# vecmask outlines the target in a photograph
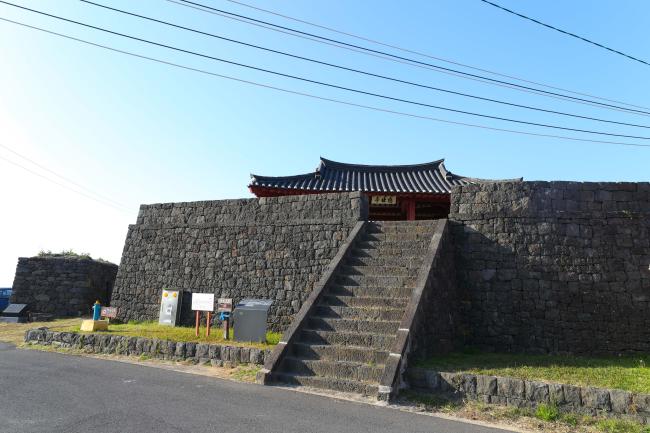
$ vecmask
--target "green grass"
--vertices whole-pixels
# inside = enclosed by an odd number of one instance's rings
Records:
[[[560,413],[558,407],[552,404],[547,404],[541,403],[543,404],[539,404],[535,412],[535,417],[544,421],[550,422],[555,421],[560,417]]]
[[[631,421],[616,419],[608,419],[604,420],[598,421],[596,425],[598,429],[604,433],[650,433],[650,427],[641,425],[638,423]]]
[[[223,329],[216,327],[212,327],[209,338],[205,336],[205,327],[200,328],[198,338],[195,334],[195,328],[179,326],[175,327],[167,326],[162,326],[155,322],[136,322],[132,321],[125,324],[109,324],[109,331],[96,331],[96,333],[108,333],[114,335],[130,336],[139,337],[186,342],[215,343],[224,343],[236,346],[248,346],[266,349],[271,348],[277,344],[281,337],[281,333],[268,332],[266,336],[266,343],[240,342],[233,340],[233,329],[230,330],[230,339],[226,341],[223,337]],[[80,319],[78,324],[66,327],[60,327],[56,330],[80,333]]]
[[[611,388],[650,394],[650,355],[638,356],[603,357],[555,356],[539,355],[483,353],[454,353],[447,355],[428,359],[418,363],[419,367],[432,368],[442,371],[460,371],[479,374],[502,376],[508,376],[531,380],[538,380],[604,388]]]

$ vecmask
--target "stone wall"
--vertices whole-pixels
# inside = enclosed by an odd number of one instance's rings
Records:
[[[31,313],[40,313],[47,314],[57,317],[89,315],[93,304],[97,299],[105,306],[109,302],[118,267],[112,263],[73,256],[45,256],[43,257],[19,258],[11,295],[10,302],[28,304]]]
[[[453,229],[462,313],[464,320],[463,334],[467,344],[489,350],[508,351],[591,353],[650,352],[650,183],[508,182],[458,187],[453,190],[450,219],[455,221]]]
[[[113,295],[112,305],[118,307],[119,319],[157,320],[162,287],[178,289],[188,292],[213,292],[217,297],[232,297],[236,303],[243,298],[266,298],[274,301],[269,313],[269,328],[275,331],[284,331],[358,220],[366,219],[368,210],[367,199],[357,192],[267,198],[142,205],[136,223],[129,228]],[[193,319],[186,296],[181,320],[187,322]]]
[[[241,363],[262,365],[270,353],[269,349],[221,344],[214,344],[187,342],[178,342],[151,338],[123,336],[99,333],[93,334],[83,334],[71,332],[63,332],[51,331],[46,328],[39,328],[26,331],[24,338],[26,343],[45,345],[81,350],[86,353],[113,354],[136,356],[146,356],[151,358],[178,361],[187,361],[199,363],[209,363],[214,366],[233,366]]]
[[[473,374],[458,372],[441,372],[429,369],[413,368],[407,371],[407,380],[412,389],[443,395],[452,399],[477,400],[486,403],[505,405],[517,407],[536,407],[540,404],[555,404],[560,411],[595,415],[624,415],[646,423],[650,422],[650,395],[634,393],[622,390],[598,388],[520,379],[516,378]]]

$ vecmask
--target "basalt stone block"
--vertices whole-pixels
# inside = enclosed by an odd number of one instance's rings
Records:
[[[444,372],[440,372],[440,387],[441,391],[446,392],[457,392],[461,389],[462,377],[462,373]]]
[[[587,408],[592,409],[604,411],[610,411],[611,409],[610,398],[609,391],[607,390],[589,387],[583,387],[581,390],[581,397],[583,406]]]
[[[569,385],[563,385],[563,391],[564,395],[565,403],[575,409],[582,407],[581,391],[580,387]]]
[[[262,364],[263,362],[263,353],[260,349],[254,348],[250,348],[249,353],[249,362],[253,364]]]
[[[633,394],[632,399],[632,403],[633,409],[635,413],[640,414],[644,416],[650,416],[650,395],[646,394]]]
[[[498,396],[508,398],[524,400],[525,396],[525,388],[524,381],[520,379],[505,377],[497,377],[497,392]]]
[[[205,359],[209,358],[209,344],[200,343],[196,345],[196,348],[194,357],[198,359]]]
[[[209,359],[220,359],[221,357],[221,346],[213,344],[209,346],[208,355]]]
[[[424,370],[424,382],[427,388],[431,390],[441,390],[442,386],[442,378],[439,372],[430,370]]]
[[[618,390],[610,390],[609,392],[611,407],[612,412],[616,413],[621,414],[629,413],[632,405],[632,393],[626,391]]]
[[[540,382],[532,381],[525,381],[525,396],[526,400],[537,403],[545,403],[549,402],[549,388],[548,384]]]
[[[185,342],[185,357],[188,358],[194,358],[196,353],[196,343],[191,342],[187,342],[186,344]]]
[[[175,346],[174,353],[175,358],[180,360],[185,358],[185,351],[186,343],[182,342],[178,342]]]
[[[471,398],[475,398],[477,393],[477,381],[475,375],[467,374],[462,374],[461,377],[461,389],[465,395]]]
[[[479,375],[478,374],[477,378],[477,394],[482,395],[489,395],[487,396],[497,395],[497,378],[493,376]]]
[[[563,385],[561,384],[550,383],[548,385],[549,393],[549,397],[550,403],[553,403],[557,405],[563,405],[566,403],[564,395]]]

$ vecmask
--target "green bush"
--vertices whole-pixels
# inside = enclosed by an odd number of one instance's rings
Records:
[[[37,257],[75,257],[83,259],[91,259],[90,254],[85,252],[77,253],[73,249],[63,250],[57,253],[50,250],[40,250]]]
[[[558,407],[555,405],[541,403],[537,408],[535,412],[535,417],[544,421],[556,421],[560,415]]]

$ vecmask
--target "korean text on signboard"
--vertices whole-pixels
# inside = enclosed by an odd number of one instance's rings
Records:
[[[117,317],[117,308],[115,307],[101,307],[101,316],[104,317],[109,318],[113,318],[113,319]]]
[[[220,312],[232,312],[233,308],[233,299],[231,298],[219,298],[217,304],[217,311]]]
[[[207,294],[201,293],[192,293],[192,298],[191,309],[194,311],[203,311],[212,312],[214,309],[214,293]]]
[[[374,205],[396,205],[397,203],[397,197],[393,195],[373,195],[371,198],[371,204]]]

